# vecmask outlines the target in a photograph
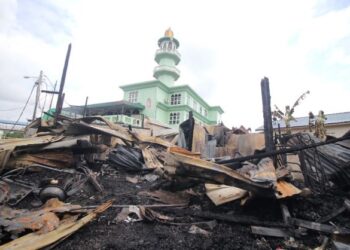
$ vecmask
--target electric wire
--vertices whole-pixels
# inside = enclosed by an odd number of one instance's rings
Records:
[[[17,124],[21,118],[26,108],[31,97],[33,92],[36,85],[36,83],[34,83],[34,84],[31,91],[29,96],[19,116],[15,123],[14,123],[12,127],[6,134],[7,135],[12,132]]]
[[[43,115],[45,108],[47,96],[47,91],[45,94],[43,107],[41,109],[41,117]],[[48,88],[48,86],[46,82],[44,82],[46,87],[46,91]]]

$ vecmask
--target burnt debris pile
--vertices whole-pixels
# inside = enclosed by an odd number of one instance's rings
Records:
[[[5,139],[0,141],[0,233],[1,249],[36,249],[47,247],[82,249],[88,247],[103,249],[116,248],[191,248],[270,249],[307,249],[316,247],[320,249],[349,247],[350,223],[350,144],[349,133],[340,138],[321,141],[307,133],[274,137],[273,147],[265,148],[265,134],[252,134],[242,127],[229,129],[222,125],[202,127],[191,122],[184,124],[179,134],[174,133],[155,136],[111,123],[100,116],[73,119],[60,116],[54,127],[36,120],[26,128],[27,137],[18,139]]]

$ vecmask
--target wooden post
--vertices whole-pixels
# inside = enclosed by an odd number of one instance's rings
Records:
[[[266,152],[271,152],[275,150],[275,147],[273,139],[273,133],[272,118],[270,101],[271,97],[270,98],[269,79],[265,77],[261,80],[261,90],[262,96],[263,110],[264,124],[265,144]]]
[[[87,95],[86,99],[83,112],[83,117],[87,116],[86,115],[87,109],[88,100],[88,97]]]
[[[55,113],[55,123],[57,122],[57,118],[61,112],[63,104],[63,93],[65,81],[70,56],[71,48],[71,44],[69,44],[65,60],[65,62],[62,74],[60,86],[59,92],[57,100],[56,108]]]

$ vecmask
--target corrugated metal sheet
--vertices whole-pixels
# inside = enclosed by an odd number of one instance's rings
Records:
[[[299,155],[302,171],[307,185],[315,191],[321,192],[331,186],[330,182],[341,187],[346,187],[350,186],[350,148],[346,147],[350,140],[347,140],[340,143],[327,144],[316,148],[311,148],[301,151]],[[303,145],[311,145],[320,142],[320,140],[312,135],[306,134],[296,134],[289,140],[290,146]]]
[[[326,114],[327,121],[326,119],[325,123],[327,125],[341,123],[350,122],[350,112],[341,112],[343,113],[338,113]],[[309,117],[307,116],[303,117],[300,117],[296,118],[295,117],[296,121],[291,121],[291,127],[301,127],[308,126],[309,122]],[[281,128],[283,128],[286,126],[285,125],[284,121],[273,121],[273,128],[278,128],[278,123],[279,123]],[[260,131],[264,129],[263,126],[261,126],[255,130]],[[314,115],[317,116],[317,115],[318,114]]]

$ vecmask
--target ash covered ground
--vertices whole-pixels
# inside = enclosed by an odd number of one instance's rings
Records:
[[[321,245],[324,237],[317,232],[308,230],[306,235],[300,238],[290,239],[279,238],[255,235],[251,233],[250,225],[246,225],[219,220],[208,219],[192,215],[199,211],[236,216],[252,216],[258,220],[283,223],[279,202],[273,199],[261,198],[250,199],[243,207],[238,200],[216,207],[203,192],[204,187],[200,184],[192,188],[188,206],[181,208],[151,208],[155,211],[174,218],[174,221],[161,223],[156,221],[150,222],[145,220],[137,222],[116,222],[115,218],[122,208],[110,208],[95,220],[82,228],[74,234],[55,245],[52,249],[312,249]],[[135,184],[126,180],[127,176],[131,177],[142,176],[138,173],[130,173],[105,166],[95,167],[93,170],[100,173],[98,180],[104,187],[104,193],[97,193],[92,186],[86,185],[77,193],[66,200],[67,202],[84,206],[91,205],[98,205],[110,199],[114,199],[113,205],[143,205],[160,203],[149,198],[138,194],[141,191],[153,190],[159,187],[164,180],[160,178],[153,182],[139,178],[139,182]],[[338,190],[334,190],[325,195],[313,195],[306,197],[299,196],[285,200],[293,217],[313,221],[317,220],[329,214],[336,209],[342,206],[345,197],[350,198],[349,193],[345,193]],[[334,225],[346,227],[350,225],[349,212],[345,212],[331,220]],[[38,173],[28,173],[23,178],[39,182],[44,178],[48,178],[49,174],[45,171]],[[189,233],[190,229],[193,224],[208,232],[208,235]],[[29,209],[34,198],[30,196],[20,203],[19,207]],[[325,249],[331,249],[330,242]]]

